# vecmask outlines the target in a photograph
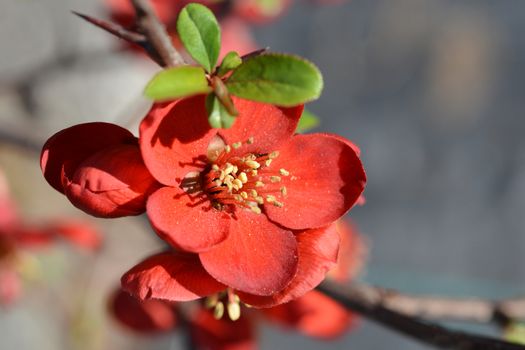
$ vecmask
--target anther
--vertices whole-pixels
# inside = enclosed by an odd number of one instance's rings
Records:
[[[290,173],[286,170],[282,168],[279,170],[279,173],[283,176],[289,176]]]
[[[248,196],[247,192],[244,191],[243,190],[240,194],[242,198],[247,199],[248,199]]]
[[[253,144],[254,142],[254,137],[249,137],[247,141],[245,142],[248,144]]]
[[[239,319],[241,315],[241,309],[239,303],[235,302],[229,302],[227,306],[227,310],[229,318],[233,321],[235,321]]]
[[[246,173],[242,172],[238,175],[238,179],[243,183],[247,183],[248,181],[248,179]]]
[[[265,166],[268,167],[271,165],[272,161],[272,159],[267,159],[265,162]]]
[[[287,188],[284,186],[280,188],[281,194],[284,196],[288,195],[287,194]]]
[[[235,149],[237,149],[241,147],[242,146],[242,142],[236,142],[232,144],[232,147]]]
[[[257,206],[250,206],[251,211],[257,214],[261,214],[261,209]]]
[[[261,166],[260,165],[257,161],[249,159],[250,160],[246,160],[245,163],[247,166],[253,169],[257,169]]]
[[[212,167],[213,170],[218,171],[219,169],[219,168],[217,164],[213,164]]]
[[[258,171],[254,169],[254,170],[251,171],[251,175],[253,176],[257,176],[258,175]]]
[[[252,189],[251,191],[250,189],[250,195],[255,198],[256,196],[257,198],[258,194],[256,190]]]
[[[281,202],[277,201],[273,201],[272,204],[277,207],[281,208],[285,205]]]
[[[240,190],[243,186],[243,185],[242,181],[238,179],[234,179],[232,182],[233,187],[238,190],[239,188]]]
[[[227,176],[228,175],[232,173],[234,169],[234,166],[232,164],[228,163],[226,163],[226,168],[225,166],[224,172]]]
[[[276,197],[272,195],[267,195],[266,197],[266,201],[269,203],[275,202],[276,201]]]
[[[268,156],[270,159],[274,159],[278,157],[279,155],[279,151],[275,151],[271,152]]]
[[[282,179],[278,176],[272,176],[271,175],[270,180],[273,183],[280,182],[281,180]]]
[[[218,320],[222,318],[224,314],[224,305],[222,302],[218,302],[215,306],[215,308],[213,314],[214,318]]]
[[[257,181],[255,185],[257,187],[264,187],[264,183],[261,181]]]

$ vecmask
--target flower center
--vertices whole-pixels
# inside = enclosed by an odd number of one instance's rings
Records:
[[[240,149],[245,145],[254,144],[253,136],[244,142],[236,142],[231,145],[225,145],[222,149],[214,151],[210,168],[204,172],[202,179],[203,183],[203,189],[212,202],[213,206],[218,209],[222,209],[226,205],[238,205],[259,214],[261,213],[261,205],[268,203],[281,208],[284,202],[280,201],[287,193],[286,187],[281,184],[282,178],[291,175],[286,169],[275,169],[271,167],[272,161],[280,155],[278,151],[262,154],[246,153],[241,156],[232,151]]]

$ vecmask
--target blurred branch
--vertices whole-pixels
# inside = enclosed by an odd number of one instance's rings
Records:
[[[174,47],[171,39],[164,26],[159,19],[148,0],[130,0],[132,5],[135,9],[136,15],[135,23],[136,31],[125,28],[117,24],[73,11],[74,14],[94,25],[108,32],[113,35],[130,43],[135,44],[143,48],[156,63],[163,67],[171,67],[185,64],[184,60]]]
[[[345,286],[331,282],[325,282],[316,289],[350,310],[356,312],[369,319],[427,344],[442,348],[466,350],[475,349],[519,349],[524,350],[524,346],[470,333],[450,330],[444,327],[423,320],[419,317],[425,317],[437,319],[451,319],[467,321],[486,322],[495,321],[502,324],[501,319],[503,314],[507,323],[511,317],[503,313],[515,306],[523,307],[524,302],[517,299],[504,301],[499,303],[474,299],[457,300],[431,297],[414,297],[387,290],[359,284]]]
[[[151,50],[156,56],[160,58],[163,63],[162,66],[171,67],[185,64],[184,60],[174,47],[165,27],[158,18],[148,0],[131,0],[137,16],[136,21],[139,31],[145,35],[149,44],[146,50]]]

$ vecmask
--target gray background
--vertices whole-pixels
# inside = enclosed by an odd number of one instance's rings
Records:
[[[325,89],[322,98],[308,107],[323,119],[319,130],[342,134],[360,145],[369,180],[366,191],[367,203],[350,214],[370,242],[371,254],[364,280],[409,292],[477,296],[496,298],[524,292],[525,152],[523,109],[525,88],[525,2],[519,1],[352,0],[341,5],[319,7],[300,1],[273,25],[254,28],[258,43],[275,51],[295,53],[313,60],[324,73]],[[70,9],[105,16],[101,2],[81,0],[3,0],[0,15],[0,130],[41,144],[49,135],[69,125],[90,120],[106,120],[134,128],[146,104],[139,98],[143,87],[156,68],[133,54],[115,51],[119,43],[67,13]],[[125,332],[104,316],[105,296],[125,270],[159,245],[141,221],[135,218],[96,222],[107,231],[107,245],[101,256],[93,258],[58,251],[42,262],[63,271],[35,291],[30,288],[20,306],[0,313],[0,337],[3,349],[103,349],[107,348],[154,349],[178,348],[177,338],[143,339]],[[66,213],[86,218],[43,182],[34,154],[0,142],[0,166],[6,171],[23,213],[33,219]],[[262,348],[391,349],[425,349],[423,346],[363,321],[357,330],[332,343],[315,341],[266,326],[260,335]],[[497,334],[492,328],[466,327],[473,330]],[[87,296],[78,301],[79,287]]]

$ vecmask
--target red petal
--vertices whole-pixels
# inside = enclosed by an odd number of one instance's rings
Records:
[[[196,255],[174,252],[167,252],[155,255],[148,258],[134,267],[123,276],[121,280],[123,290],[143,300],[148,299],[163,299],[173,301],[186,301],[198,299],[215,293],[225,289],[226,287],[212,278],[203,268]]]
[[[265,205],[266,212],[269,217],[280,224],[293,229],[305,229],[323,226],[333,222],[346,213],[355,203],[363,191],[366,181],[366,177],[360,160],[351,146],[337,137],[325,134],[311,134],[309,135],[296,135],[280,150],[280,154],[271,165],[277,169],[284,168],[290,172],[290,176],[282,176],[282,181],[278,185],[287,187],[287,195],[280,199],[285,205],[281,208],[270,205]]]
[[[299,257],[297,273],[291,282],[286,288],[275,294],[267,297],[263,297],[244,293],[238,293],[240,297],[245,303],[258,307],[270,307],[290,301],[303,295],[314,288],[324,279],[327,272],[334,267],[336,263],[340,239],[337,231],[335,225],[331,225],[323,228],[304,231],[296,235],[298,243],[298,253]]]
[[[187,251],[198,252],[204,251],[209,249],[223,241],[227,238],[231,219],[229,215],[212,208],[209,200],[200,198],[196,199],[192,199],[189,194],[185,193],[182,189],[173,187],[163,187],[151,195],[147,203],[147,213],[152,225],[161,238],[174,246]]]
[[[102,237],[97,229],[87,222],[65,221],[57,221],[49,226],[49,230],[68,241],[72,244],[80,248],[92,251],[99,249],[102,243]]]
[[[250,145],[245,143],[237,152],[242,154],[251,153],[265,153],[277,150],[282,143],[289,140],[294,133],[303,110],[302,105],[296,107],[288,108],[277,107],[273,105],[245,100],[233,97],[234,103],[239,113],[232,127],[229,129],[218,131],[228,145],[237,142],[243,142],[253,136],[254,143]],[[232,156],[236,151],[232,149]]]
[[[32,225],[18,225],[11,230],[12,237],[20,247],[33,248],[31,249],[47,247],[54,242],[54,235],[47,227]]]
[[[140,124],[140,145],[145,164],[157,180],[166,185],[176,186],[188,172],[201,171],[206,164],[206,153],[209,141],[217,133],[209,127],[206,113],[204,96],[197,96],[179,100],[170,103],[156,104]]]
[[[306,335],[318,338],[331,339],[343,335],[353,325],[355,320],[354,316],[336,302],[318,291],[311,291],[303,296],[288,303],[271,308],[261,310],[270,320],[296,329]]]
[[[354,224],[348,221],[339,220],[336,224],[336,226],[341,238],[340,249],[338,259],[337,266],[327,274],[330,278],[342,283],[350,280],[356,277],[362,270],[367,258],[368,250],[365,240],[358,232]]]
[[[66,181],[66,194],[68,198],[75,206],[89,214],[99,217],[117,217],[142,214],[145,210],[146,200],[148,195],[158,188],[158,184],[145,167],[138,147],[134,145],[119,145],[102,150],[95,154],[79,165],[71,181]]]
[[[9,192],[8,184],[3,172],[0,169],[0,231],[12,225],[16,225],[18,221],[18,217],[14,202],[11,199]]]
[[[236,321],[232,321],[225,317],[219,320],[215,319],[209,310],[200,309],[191,322],[191,335],[194,343],[199,349],[216,350],[254,350],[258,348],[254,337],[253,322],[244,314]]]
[[[127,130],[119,126],[107,123],[96,122],[76,125],[58,132],[49,139],[43,147],[41,158],[41,168],[48,183],[58,191],[64,193],[62,182],[62,173],[68,178],[72,178],[77,166],[90,156],[111,146],[122,144],[131,144],[136,142],[132,134]]]
[[[141,301],[133,297],[127,293],[119,289],[110,300],[109,307],[112,314],[120,323],[132,330],[143,333],[149,333],[166,332],[174,329],[177,323],[176,311],[173,305],[167,302],[159,300],[151,300]]]
[[[204,268],[214,277],[231,288],[259,295],[271,295],[284,288],[295,275],[297,267],[297,244],[296,239],[292,232],[284,229],[272,223],[262,214],[257,214],[241,209],[236,212],[237,220],[231,220],[230,234],[226,240],[209,251],[199,255]]]

